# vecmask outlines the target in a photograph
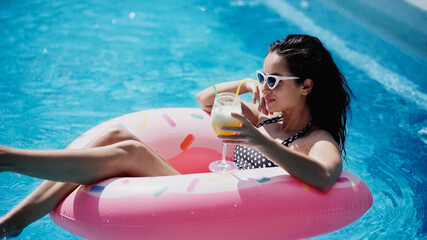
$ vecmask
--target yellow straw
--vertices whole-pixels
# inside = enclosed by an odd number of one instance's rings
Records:
[[[235,96],[234,101],[235,103],[239,94],[240,90],[242,84],[248,82],[259,82],[255,80],[244,80],[242,81],[238,84],[238,86]]]

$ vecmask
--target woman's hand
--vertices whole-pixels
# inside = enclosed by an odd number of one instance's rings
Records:
[[[247,91],[252,93],[253,97],[253,102],[255,105],[257,101],[260,102],[260,96],[259,85],[255,82],[254,82],[255,80],[248,78],[241,80],[244,81],[249,81],[245,83],[245,85],[247,89]]]
[[[233,135],[218,135],[219,138],[225,143],[244,145],[254,147],[260,145],[266,141],[266,137],[257,130],[249,121],[244,115],[236,113],[230,114],[235,118],[241,121],[242,123],[240,127],[222,127],[221,129],[225,131],[231,131],[236,133]]]
[[[258,111],[266,115],[270,114],[266,108],[265,98],[261,96],[259,85],[260,84],[250,81],[252,82],[247,82],[246,85],[247,90],[252,93],[253,97],[253,103],[256,104],[256,102],[259,102],[258,109]],[[253,80],[248,78],[243,80]]]

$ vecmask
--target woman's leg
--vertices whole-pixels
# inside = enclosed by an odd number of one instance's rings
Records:
[[[10,171],[27,175],[48,180],[86,184],[112,177],[119,176],[148,176],[174,175],[179,173],[165,161],[155,152],[146,145],[139,141],[133,140],[126,140],[106,146],[91,148],[63,150],[39,151],[15,149],[3,147],[0,148],[0,171]]]
[[[0,238],[7,236],[15,236],[20,234],[24,228],[33,222],[43,217],[51,211],[67,196],[76,188],[80,185],[77,184],[48,181],[44,181],[30,194],[16,206],[5,215],[0,218]]]
[[[5,234],[11,236],[19,234],[22,230],[24,228],[31,223],[42,217],[51,211],[80,184],[49,181],[45,181],[35,190],[20,203],[8,213],[0,219],[0,238]],[[133,134],[121,128],[113,127],[105,131],[86,146],[85,148],[91,148],[104,146],[127,140],[139,141]],[[151,175],[149,171],[147,175]]]

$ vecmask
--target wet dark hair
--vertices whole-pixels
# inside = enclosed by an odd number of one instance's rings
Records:
[[[313,81],[313,88],[307,97],[307,103],[309,107],[313,123],[319,128],[328,131],[334,138],[343,154],[343,159],[346,160],[345,142],[347,134],[346,126],[347,120],[347,113],[351,114],[350,105],[350,97],[354,95],[348,86],[345,78],[336,65],[329,51],[323,45],[319,39],[315,37],[307,35],[289,35],[281,41],[276,41],[270,45],[269,53],[275,53],[282,57],[286,60],[287,67],[292,74],[301,79],[295,80],[298,84],[302,84],[306,78]]]

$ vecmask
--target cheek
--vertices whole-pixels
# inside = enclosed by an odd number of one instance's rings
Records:
[[[298,104],[300,100],[300,96],[297,91],[298,90],[292,89],[287,89],[283,91],[281,91],[276,95],[281,105],[288,107],[292,107]]]

